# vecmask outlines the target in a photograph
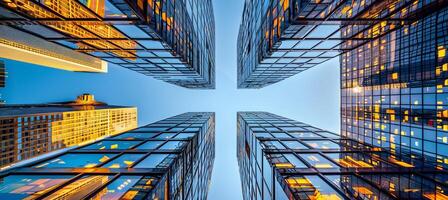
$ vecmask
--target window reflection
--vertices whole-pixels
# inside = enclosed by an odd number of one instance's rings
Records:
[[[16,199],[23,199],[27,198],[30,199],[34,199],[38,197],[46,191],[70,179],[73,176],[65,175],[9,175],[0,179],[0,196],[5,199],[15,200]]]
[[[112,177],[113,176],[93,175],[91,176],[84,176],[74,182],[71,183],[53,193],[44,199],[82,199],[88,195],[101,187],[109,181]]]
[[[125,199],[129,199],[127,198],[123,198],[123,195],[137,183],[141,178],[141,176],[121,176],[105,187],[102,191],[97,193],[93,199],[98,200],[112,200]]]
[[[180,149],[183,145],[184,144],[186,143],[182,141],[168,141],[168,142],[164,144],[164,145],[159,148],[162,150],[173,150]]]
[[[129,149],[140,143],[140,141],[101,141],[88,146],[82,148],[82,149],[87,150],[96,150],[115,149],[120,150]]]
[[[138,146],[136,149],[143,149],[141,150],[148,149],[158,149],[156,148],[164,142],[165,141],[148,141],[144,143],[143,144]]]
[[[301,143],[297,141],[282,141],[283,145],[284,143],[288,148],[293,149],[308,149],[308,147],[307,147]]]
[[[345,153],[326,153],[325,155],[334,161],[338,163],[344,167],[351,168],[373,168],[373,165],[362,160],[352,157],[352,155]]]
[[[68,154],[65,154],[56,158],[39,164],[34,167],[37,168],[91,168],[96,166],[107,161],[116,154],[97,154],[99,153],[91,154],[79,154],[72,153]]]
[[[175,133],[163,133],[159,135],[155,138],[162,139],[169,139],[175,136],[177,134]]]
[[[124,154],[109,162],[102,167],[109,168],[128,168],[134,164],[134,162],[138,160],[144,156],[146,154]]]
[[[353,195],[354,196],[358,196],[362,198],[363,199],[390,199],[390,197],[384,193],[380,192],[378,189],[373,187],[369,184],[365,182],[365,181],[354,175],[326,175],[324,176],[328,179],[341,190],[346,192],[349,196]]]
[[[197,134],[195,133],[180,133],[174,138],[179,139],[185,139],[193,137]]]
[[[341,195],[323,180],[319,177],[315,175],[308,175],[306,176],[290,177],[285,180],[292,192],[296,194],[307,199],[323,199],[340,200],[345,199]]]
[[[316,168],[338,168],[338,166],[333,163],[319,154],[315,153],[311,153],[313,154],[300,154],[300,156],[304,159],[312,166]]]
[[[294,133],[290,133],[293,137],[298,138],[322,138],[322,137],[314,133],[310,132],[292,132]]]
[[[328,140],[305,140],[303,142],[316,149],[338,149],[340,148],[339,144],[336,143],[332,141]]]
[[[126,133],[118,135],[112,138],[119,139],[146,139],[153,138],[153,137],[158,134],[152,133],[140,133],[128,132],[130,133]]]
[[[134,168],[163,168],[168,167],[172,160],[169,159],[169,155],[171,154],[151,154],[143,160],[137,164]]]

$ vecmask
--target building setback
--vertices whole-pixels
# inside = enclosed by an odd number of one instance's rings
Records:
[[[106,104],[95,101],[92,95],[85,94],[78,97],[77,101],[50,104],[28,105],[0,105],[0,125],[1,147],[0,168],[6,168],[15,163],[39,156],[53,151],[84,144],[104,137],[118,134],[137,127],[137,108],[133,107],[115,106],[110,106]]]
[[[8,171],[0,177],[0,198],[61,199],[206,199],[215,155],[215,120],[214,113],[184,113],[111,137],[41,160],[36,161],[26,166]]]
[[[306,1],[302,0],[247,0],[245,4],[238,39],[238,88],[261,88],[280,81],[324,62],[339,55],[356,57],[357,55],[354,49],[365,44],[389,34],[391,31],[410,26],[431,14],[439,12],[447,6],[447,1],[431,0],[427,1],[415,0],[403,0],[393,1],[373,0],[367,1],[361,0]]]
[[[215,29],[213,8],[211,0],[124,1],[120,0],[39,0],[35,1],[21,0],[0,0],[0,18],[4,23],[0,27],[0,55],[5,58],[73,71],[102,72],[107,72],[107,62],[114,63],[137,72],[174,84],[188,88],[211,89],[215,87]]]
[[[237,153],[244,199],[330,199],[334,200],[342,199],[448,199],[446,192],[448,188],[446,172],[429,163],[411,163],[392,153],[387,149],[364,143],[348,137],[342,136],[299,122],[269,113],[263,112],[239,112],[237,118]]]

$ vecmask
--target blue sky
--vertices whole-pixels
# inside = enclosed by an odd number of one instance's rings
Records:
[[[257,90],[236,90],[236,42],[244,0],[214,0],[214,7],[216,26],[216,81],[217,85],[216,90],[190,90],[169,84],[115,65],[110,65],[108,74],[82,73],[75,73],[7,60],[6,65],[8,73],[7,87],[0,91],[7,103],[41,103],[71,100],[81,93],[93,93],[96,99],[115,105],[124,105],[137,106],[139,114],[139,126],[185,112],[204,111],[216,112],[216,155],[208,199],[241,199],[241,188],[236,155],[236,111],[267,111],[338,133],[340,128],[339,93],[339,59],[334,59],[276,84]]]

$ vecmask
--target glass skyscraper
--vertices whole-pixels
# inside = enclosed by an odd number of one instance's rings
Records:
[[[316,1],[294,0],[247,0],[245,4],[238,39],[238,88],[260,88],[275,83],[340,55],[356,57],[358,53],[353,50],[360,46],[364,46],[373,40],[377,40],[395,30],[422,22],[419,20],[432,13],[436,13],[448,5],[445,1],[430,0],[426,1],[418,0],[402,0],[392,1],[372,0],[368,1],[362,0],[328,0]]]
[[[5,199],[103,199],[107,200],[120,199],[206,199],[213,165],[215,148],[215,123],[214,113],[186,113],[169,118],[108,138],[41,160],[36,161],[26,166],[8,171],[0,177],[0,198]]]
[[[42,155],[50,152],[91,142],[104,137],[113,135],[137,128],[137,108],[133,107],[117,106],[108,105],[94,100],[93,95],[84,94],[78,97],[77,101],[48,104],[8,105],[0,105],[0,150],[0,169],[7,168],[16,163],[22,161]]]
[[[74,71],[107,72],[107,61],[158,79],[187,88],[211,89],[215,88],[215,39],[213,7],[211,0],[151,0],[147,1],[139,0],[133,1],[111,0],[0,0],[0,18],[4,23],[0,27],[0,56],[7,58]]]
[[[397,157],[386,148],[382,148],[339,135],[299,122],[269,113],[263,112],[239,112],[237,118],[237,153],[244,199],[248,200],[269,199],[329,199],[334,200],[341,199],[428,199],[432,200],[447,199],[448,178],[446,171],[428,167],[422,163],[418,165]]]
[[[414,166],[425,165],[429,168],[434,168],[447,171],[448,163],[448,60],[445,53],[448,46],[448,9],[445,5],[437,10],[426,10],[426,15],[421,15],[417,21],[394,28],[377,37],[342,54],[341,59],[341,92],[342,136],[356,140],[360,142],[387,150],[396,157]],[[421,7],[421,3],[412,5],[417,8]]]

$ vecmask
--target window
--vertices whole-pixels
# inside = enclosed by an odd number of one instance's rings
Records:
[[[136,161],[143,157],[146,154],[124,154],[107,163],[102,167],[107,168],[128,168],[134,164],[135,162]]]
[[[66,175],[10,175],[0,179],[0,196],[5,197],[8,199],[26,199],[24,198],[34,199],[38,197],[42,194],[41,192],[47,189],[54,187],[63,183],[73,177],[72,176]]]
[[[107,141],[103,141],[92,144],[82,148],[84,150],[100,150],[109,149],[107,150],[115,149],[120,150],[129,149],[140,143],[140,141],[109,141],[105,140]]]
[[[311,154],[300,154],[301,157],[312,166],[316,168],[338,168],[338,166],[333,163],[319,154],[313,153]]]
[[[39,164],[34,166],[36,168],[90,168],[95,167],[100,164],[105,162],[115,155],[116,154],[101,154],[97,153],[93,154],[84,154],[68,153],[70,154],[65,154],[56,158]]]
[[[165,161],[165,159],[171,154],[151,154],[143,160],[137,164],[134,168],[161,168],[166,167],[170,164],[169,162],[171,161]]]

